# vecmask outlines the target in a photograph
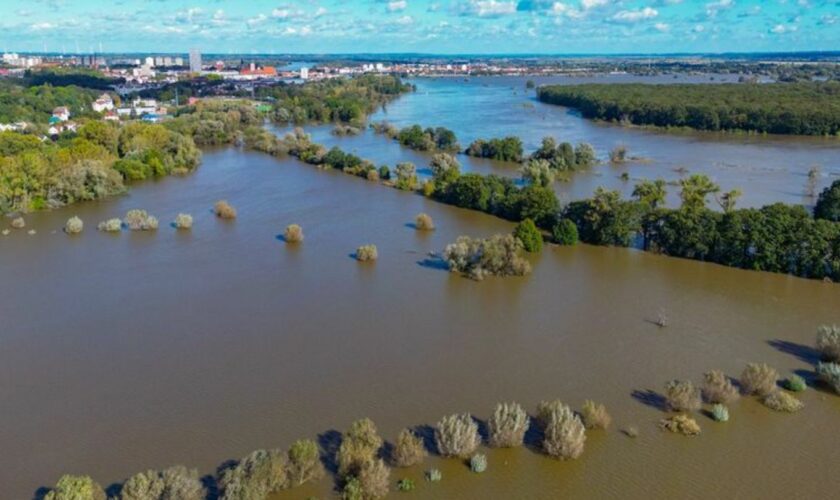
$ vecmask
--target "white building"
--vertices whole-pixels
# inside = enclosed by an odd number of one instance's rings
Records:
[[[200,73],[202,69],[202,60],[201,53],[197,48],[191,48],[189,54],[189,61],[190,71],[194,73]]]
[[[111,97],[107,93],[103,93],[97,100],[93,102],[92,107],[94,111],[100,113],[114,109],[114,103]]]
[[[302,67],[300,70],[300,78],[304,80],[308,79],[309,77],[309,69],[305,67]]]
[[[56,118],[62,122],[66,122],[70,117],[70,110],[66,107],[62,106],[54,109],[51,115]]]

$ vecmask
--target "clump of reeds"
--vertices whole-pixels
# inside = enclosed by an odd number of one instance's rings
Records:
[[[611,422],[611,417],[607,411],[605,405],[596,403],[590,400],[586,400],[583,405],[581,411],[581,417],[584,424],[587,429],[607,429]]]
[[[727,422],[729,419],[729,413],[728,409],[725,405],[721,404],[714,404],[711,412],[714,420],[718,422]]]
[[[408,467],[422,462],[427,454],[424,444],[422,439],[409,429],[403,429],[399,434],[394,445],[392,453],[392,460],[394,464],[399,467]]]
[[[290,224],[285,228],[284,233],[284,240],[288,243],[299,243],[304,240],[304,236],[303,231],[301,226],[297,224]]]
[[[472,454],[478,447],[481,441],[478,431],[478,427],[468,412],[463,414],[455,414],[444,417],[438,422],[435,431],[435,438],[438,451],[443,457],[456,457],[464,459]]]
[[[775,389],[762,398],[762,403],[769,408],[775,411],[792,413],[801,410],[805,404],[789,393],[778,389]]]
[[[662,429],[688,436],[693,436],[698,435],[701,431],[699,424],[692,418],[684,414],[679,414],[661,420],[659,425]]]
[[[174,224],[177,229],[186,230],[191,229],[193,222],[193,218],[191,215],[184,213],[179,213],[175,219]]]
[[[141,230],[145,231],[157,229],[159,224],[158,219],[146,212],[145,210],[134,209],[128,211],[124,220],[125,225],[131,230]]]
[[[739,380],[742,389],[744,393],[749,395],[754,394],[760,396],[765,396],[777,388],[778,372],[767,364],[749,363],[743,371]]]
[[[356,259],[361,262],[374,261],[378,259],[378,250],[376,246],[377,245],[369,244],[358,247],[355,255]]]
[[[472,472],[477,473],[481,473],[485,471],[487,467],[487,459],[486,455],[482,454],[474,454],[470,459],[470,468]]]
[[[112,218],[105,221],[100,222],[97,227],[98,230],[108,232],[117,232],[121,231],[122,227],[122,221],[118,218]]]
[[[739,398],[739,394],[738,390],[727,376],[721,370],[712,370],[704,374],[704,381],[702,387],[702,394],[705,400],[710,403],[730,404]]]
[[[73,216],[67,220],[64,227],[64,231],[68,234],[77,234],[82,232],[84,227],[83,221],[77,216]]]
[[[415,228],[418,230],[426,230],[424,231],[433,230],[435,227],[432,218],[427,214],[421,213],[416,216],[415,221]]]
[[[237,211],[230,203],[225,200],[219,200],[214,205],[214,212],[217,217],[225,219],[233,219],[237,217]]]
[[[680,412],[687,412],[694,411],[700,408],[702,404],[700,394],[700,390],[690,381],[672,380],[665,385],[665,395],[667,404],[670,410]]]

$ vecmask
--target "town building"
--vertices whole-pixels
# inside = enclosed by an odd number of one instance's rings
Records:
[[[111,97],[107,93],[103,93],[100,97],[95,100],[92,105],[92,109],[96,112],[101,112],[109,111],[114,109],[114,103]]]
[[[191,48],[189,54],[189,61],[190,71],[194,73],[200,73],[202,69],[202,60],[201,53],[197,48]]]
[[[62,106],[54,109],[52,113],[52,118],[54,118],[60,122],[65,122],[69,120],[70,116],[70,112],[68,108],[64,106]]]

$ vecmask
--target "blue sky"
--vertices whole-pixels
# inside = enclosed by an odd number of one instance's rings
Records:
[[[253,0],[0,0],[0,49],[22,51],[87,51],[92,50],[185,52],[194,45],[204,52],[285,53],[415,52],[432,53],[630,53],[823,50],[840,50],[840,0],[641,0],[313,0],[275,1]]]

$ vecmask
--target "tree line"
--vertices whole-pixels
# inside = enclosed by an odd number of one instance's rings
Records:
[[[585,118],[664,127],[687,127],[701,130],[720,131],[745,131],[763,133],[808,135],[840,135],[840,82],[806,82],[801,83],[751,84],[588,84],[564,86],[558,85],[540,87],[537,92],[539,100],[546,103],[577,108]]]

